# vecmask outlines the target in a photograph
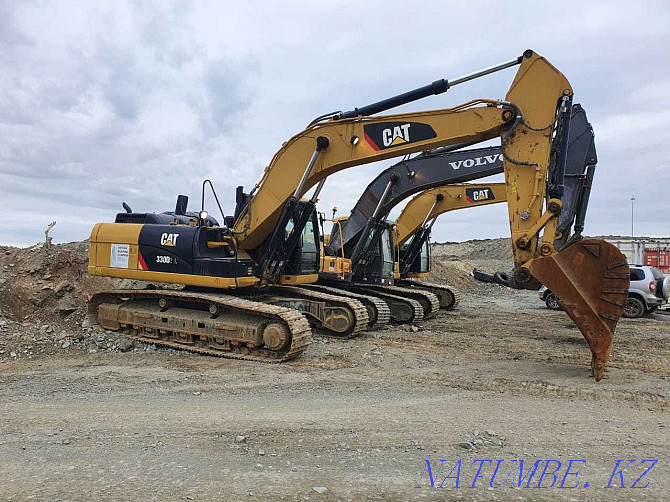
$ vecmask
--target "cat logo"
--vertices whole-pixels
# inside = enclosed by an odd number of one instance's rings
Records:
[[[162,233],[160,241],[161,245],[168,247],[174,247],[176,244],[177,239],[180,235],[176,233]]]
[[[409,143],[414,143],[436,138],[437,134],[429,124],[417,122],[381,122],[377,123],[364,125],[364,133],[365,141],[376,151],[392,148],[405,146]]]
[[[492,190],[489,188],[483,188],[479,189],[475,188],[467,188],[466,191],[466,197],[469,203],[474,203],[491,200],[495,200]]]
[[[394,146],[400,144],[405,143],[410,141],[409,131],[411,124],[407,123],[409,124],[398,125],[391,128],[384,129],[382,132],[383,143],[385,147]]]

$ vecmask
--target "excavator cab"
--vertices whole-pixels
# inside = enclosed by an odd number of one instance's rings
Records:
[[[395,276],[396,262],[395,249],[396,251],[395,241],[393,235],[393,222],[383,221],[378,223],[374,231],[368,234],[365,242],[359,255],[359,265],[355,272],[355,281],[374,284],[393,284]]]
[[[309,220],[305,224],[297,244],[285,269],[281,282],[285,284],[296,283],[296,280],[290,278],[297,276],[311,276],[319,273],[320,255],[320,237],[317,219],[317,214],[315,211]],[[290,221],[285,230],[289,235],[293,228],[293,222]]]
[[[406,272],[403,275],[409,278],[422,278],[429,275],[431,267],[431,263],[430,242],[428,238],[423,241],[419,253],[416,257],[409,265]],[[403,244],[400,248],[400,257],[401,271],[406,264],[405,261],[407,254],[411,245],[411,242]]]

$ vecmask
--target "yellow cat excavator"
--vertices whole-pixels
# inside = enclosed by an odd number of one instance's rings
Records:
[[[404,280],[421,279],[427,277],[430,271],[430,254],[428,237],[433,225],[441,214],[456,210],[507,202],[506,183],[466,183],[462,184],[448,185],[427,190],[417,195],[407,203],[396,220],[394,227],[396,245],[398,249],[399,261],[398,279],[402,285]]]
[[[431,173],[436,166],[431,164],[433,157],[424,157],[415,164],[414,176],[423,178],[420,183],[445,183],[421,192],[408,202],[395,223],[384,220],[378,221],[370,231],[363,230],[359,239],[367,242],[364,273],[356,274],[352,269],[352,259],[323,254],[319,284],[303,286],[314,290],[352,296],[359,299],[367,306],[372,328],[389,320],[377,311],[377,304],[380,299],[387,303],[381,307],[387,310],[392,321],[400,323],[417,323],[438,311],[428,303],[430,298],[423,298],[417,294],[435,295],[436,308],[447,310],[454,308],[460,300],[459,292],[451,286],[416,281],[428,277],[430,270],[430,250],[428,238],[433,224],[439,215],[451,211],[484,205],[506,202],[506,183],[449,183],[453,176],[447,169],[442,169],[440,174]],[[326,240],[324,248],[328,249],[334,236],[340,243],[345,241],[343,229],[351,228],[347,224],[350,217],[332,218],[331,239]],[[351,214],[357,215],[361,201],[365,201],[374,190],[377,179],[368,186]],[[409,192],[415,192],[418,188],[413,182],[397,193],[399,199]],[[480,150],[470,150],[467,152],[455,152],[455,156],[477,155]],[[486,169],[485,176],[497,169],[497,163]],[[475,170],[467,176],[480,176]],[[386,172],[379,175],[382,179],[387,177]],[[423,316],[417,314],[413,309],[419,309]],[[362,282],[353,282],[357,276]],[[340,246],[340,251],[344,252],[344,246]]]
[[[339,302],[338,297],[318,298],[294,285],[316,281],[319,255],[315,202],[327,176],[349,167],[448,145],[476,143],[500,136],[503,150],[511,232],[514,248],[517,283],[535,289],[540,280],[563,300],[565,310],[575,321],[591,346],[595,376],[601,378],[612,347],[612,334],[625,300],[628,277],[627,263],[617,249],[603,241],[589,240],[574,243],[559,252],[554,247],[561,201],[565,146],[573,91],[564,76],[546,60],[529,50],[517,59],[451,81],[443,80],[362,108],[323,115],[284,144],[266,168],[263,178],[249,195],[238,189],[236,218],[224,218],[224,225],[215,225],[204,210],[192,218],[180,207],[167,219],[152,213],[120,213],[115,223],[98,223],[90,238],[89,274],[187,285],[189,289],[120,290],[96,294],[89,303],[89,315],[106,329],[121,330],[140,340],[210,354],[265,361],[282,361],[299,355],[309,343],[310,327],[301,311],[322,322],[366,325],[365,308],[358,302]],[[378,113],[511,66],[520,65],[505,100],[477,99],[453,108],[383,116]],[[313,186],[317,186],[310,200],[300,199]]]
[[[425,152],[390,166],[369,183],[347,217],[334,218],[330,237],[325,244],[319,284],[304,287],[356,297],[367,306],[371,327],[384,317],[377,311],[375,296],[383,298],[393,322],[418,322],[435,314],[438,300],[440,309],[449,310],[459,302],[459,292],[450,285],[423,282],[430,270],[430,248],[428,241],[433,224],[441,213],[455,209],[495,202],[506,202],[506,188],[504,184],[478,185],[459,183],[504,173],[502,149],[499,145],[485,148],[467,149],[444,147]],[[559,227],[562,237],[553,243],[559,249],[570,240],[581,239],[597,157],[593,129],[582,106],[574,103],[571,113],[567,157]],[[417,197],[408,203],[395,224],[387,220],[390,211],[408,197],[418,193]],[[514,276],[503,270],[495,273],[496,282],[515,287]]]

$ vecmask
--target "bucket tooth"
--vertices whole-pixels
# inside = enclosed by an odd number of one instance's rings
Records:
[[[629,285],[629,269],[625,257],[614,245],[598,239],[586,239],[575,243],[554,255],[533,259],[528,265],[532,275],[559,297],[564,310],[577,325],[587,342],[592,352],[591,374],[598,381],[602,379],[613,347],[613,335],[617,322],[622,315]]]

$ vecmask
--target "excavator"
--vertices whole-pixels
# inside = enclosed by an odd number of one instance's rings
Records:
[[[361,293],[380,296],[391,305],[391,317],[397,322],[419,322],[422,316],[411,312],[411,300],[403,297],[415,298],[419,290],[437,295],[440,309],[452,309],[458,302],[458,292],[449,286],[416,281],[427,276],[430,268],[428,237],[438,215],[456,209],[506,201],[506,187],[500,183],[482,185],[453,182],[480,178],[503,172],[503,155],[500,147],[462,150],[446,147],[427,152],[389,167],[371,182],[361,196],[348,217],[336,218],[323,260],[327,260],[329,254],[352,258],[348,276],[329,263],[330,270],[322,268],[322,283],[330,284],[331,290],[319,285],[310,288],[333,292],[332,286],[340,287],[339,294],[350,294],[353,290],[357,299]],[[575,239],[581,236],[596,160],[593,130],[582,107],[577,103],[572,106],[565,177],[564,209],[561,214],[562,230],[567,238],[575,222]],[[395,224],[385,220],[393,207],[409,196],[421,191],[404,209]],[[509,274],[498,272],[507,278],[506,285],[510,285]],[[424,312],[430,308],[425,300],[422,304]],[[395,247],[396,263],[394,268],[392,251]]]
[[[415,282],[428,276],[430,272],[430,253],[429,238],[433,225],[441,214],[460,209],[507,202],[505,183],[468,183],[464,184],[448,185],[427,190],[417,195],[408,202],[402,210],[394,225],[394,233],[399,263],[396,283],[421,287],[431,287],[423,283]],[[446,299],[439,305],[444,309],[451,309],[455,304]]]
[[[444,185],[422,192],[409,202],[396,223],[382,219],[375,220],[374,231],[364,232],[360,238],[365,240],[365,260],[356,260],[356,266],[361,270],[352,270],[352,259],[338,258],[323,253],[319,283],[303,286],[314,290],[349,296],[361,300],[367,307],[370,320],[378,320],[380,315],[370,303],[383,300],[392,320],[399,323],[416,323],[435,314],[440,309],[448,310],[454,308],[460,300],[460,295],[453,287],[415,281],[429,275],[430,270],[428,238],[429,228],[419,246],[420,258],[416,255],[412,269],[401,271],[406,248],[400,246],[413,235],[404,235],[402,241],[399,239],[401,231],[405,233],[411,228],[411,234],[428,221],[434,222],[439,215],[449,211],[496,203],[506,202],[506,188],[504,183],[493,183],[483,184],[469,183],[449,184],[450,173],[444,169]],[[323,248],[327,250],[334,235],[341,239],[348,217],[332,219],[331,237]],[[416,177],[423,177],[423,167],[430,167],[430,162],[417,162]],[[362,277],[362,282],[353,282],[353,277]],[[367,199],[367,190],[359,201]]]
[[[612,348],[613,329],[622,313],[628,282],[628,268],[624,256],[613,246],[600,240],[582,240],[558,251],[553,242],[562,237],[556,229],[561,211],[572,89],[566,78],[546,60],[529,49],[516,59],[448,81],[444,79],[385,100],[345,112],[332,112],[316,118],[308,127],[285,142],[269,163],[260,182],[248,194],[238,189],[234,218],[224,217],[222,226],[208,226],[205,207],[187,225],[152,223],[147,215],[128,213],[113,223],[96,223],[90,237],[89,274],[185,285],[186,289],[135,289],[106,291],[93,296],[89,303],[89,317],[106,329],[122,331],[137,339],[193,351],[235,358],[278,362],[293,358],[308,348],[311,330],[303,311],[324,323],[345,323],[352,330],[367,324],[367,312],[359,301],[304,290],[295,285],[318,280],[319,242],[315,203],[328,175],[350,167],[436,148],[501,138],[517,284],[536,289],[542,281],[563,300],[565,310],[585,335],[593,354],[592,369],[596,379],[601,379]],[[377,114],[515,65],[520,67],[504,100],[478,99],[447,109],[389,115]],[[302,198],[311,187],[316,187],[310,199]]]
[[[454,288],[437,284],[416,286],[415,282],[401,278],[396,269],[397,242],[392,231],[393,224],[387,221],[388,215],[393,208],[411,195],[437,187],[442,188],[504,172],[500,147],[492,147],[480,149],[458,150],[462,145],[458,144],[422,153],[414,158],[404,160],[384,170],[368,185],[351,211],[350,216],[337,218],[333,223],[330,238],[325,249],[325,258],[338,257],[350,259],[349,274],[342,274],[342,267],[330,265],[321,269],[319,285],[310,285],[309,288],[333,292],[338,289],[337,293],[376,296],[386,301],[391,309],[391,316],[394,321],[404,323],[416,323],[435,314],[441,308],[446,309],[453,308],[459,301],[459,294]],[[355,296],[365,303],[365,299]]]

